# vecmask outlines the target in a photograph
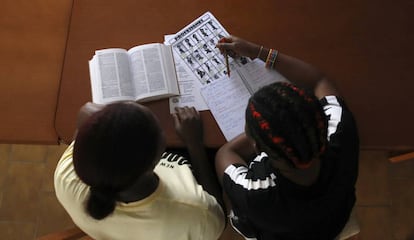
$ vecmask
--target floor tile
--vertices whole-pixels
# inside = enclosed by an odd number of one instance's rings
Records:
[[[30,162],[11,162],[9,165],[3,193],[2,203],[0,207],[0,220],[17,221],[35,221],[37,217],[38,201],[39,191],[44,171],[44,165],[42,164]]]
[[[46,160],[45,159],[48,147],[47,145],[25,145],[21,144],[23,145],[12,145],[11,156],[11,160],[14,161],[26,161],[43,162]]]
[[[409,180],[403,180],[399,179],[391,181],[391,199],[392,203],[391,208],[391,221],[393,226],[393,230],[394,236],[396,240],[403,240],[411,238],[414,239],[414,183],[414,178]]]
[[[57,163],[59,160],[61,156],[68,146],[64,144],[60,144],[62,145],[50,146],[48,148],[47,155],[46,157],[45,172],[41,189],[42,189],[42,191],[50,192],[54,191],[54,173]]]
[[[391,240],[392,238],[391,226],[390,213],[390,207],[357,207],[357,217],[360,227],[361,231],[358,237],[358,240]]]
[[[36,226],[35,222],[31,223],[22,222],[24,223],[18,222],[0,221],[0,227],[1,239],[8,240],[27,240],[34,239]]]
[[[389,172],[390,178],[395,179],[404,179],[408,178],[412,180],[414,180],[414,159],[405,161],[401,162],[395,163],[390,163],[389,165]]]
[[[67,145],[46,146],[16,145],[0,144],[0,239],[23,239],[33,240],[35,235],[40,236],[74,226],[70,218],[55,197],[53,186],[53,173],[58,160],[65,149]],[[357,185],[357,212],[361,231],[359,239],[386,239],[399,240],[414,239],[414,217],[411,216],[414,211],[414,161],[409,161],[392,164],[388,162],[386,153],[382,151],[362,151],[361,155],[359,179]],[[220,240],[240,240],[243,239],[228,226]]]
[[[390,205],[389,196],[388,179],[389,181],[388,172],[388,168],[389,164],[386,152],[378,151],[361,151],[360,157],[359,170],[359,175],[356,187],[357,197],[357,205],[362,206],[369,206]]]
[[[3,186],[7,171],[8,162],[9,162],[10,153],[11,145],[7,144],[0,144],[0,193],[2,190],[2,186]]]
[[[70,217],[58,201],[54,193],[45,193],[41,195],[39,201],[38,222],[37,237],[45,235],[49,233],[55,232],[70,228],[75,226]]]

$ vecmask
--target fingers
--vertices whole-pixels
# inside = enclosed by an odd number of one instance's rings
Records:
[[[191,107],[191,110],[194,116],[197,116],[195,117],[200,118],[199,112],[193,107]]]
[[[233,42],[234,42],[234,38],[231,36],[227,37],[224,37],[219,40],[216,46],[222,51],[223,50],[231,50],[234,45]]]
[[[177,107],[174,109],[178,112],[174,114],[173,113],[173,117],[177,118],[178,121],[182,121],[180,120],[196,117],[194,118],[199,119],[199,113],[194,107],[190,107],[186,106],[184,107]]]
[[[229,42],[224,43],[225,42],[221,43],[217,43],[217,49],[218,47],[220,51],[229,50],[233,50],[235,45],[233,42],[227,43]]]
[[[180,120],[178,115],[177,113],[173,113],[172,116],[174,121],[174,125],[176,129],[178,128],[180,124]]]
[[[220,50],[221,54],[226,54],[233,58],[236,58],[240,56],[238,51],[241,49],[237,49],[237,43],[239,40],[240,39],[234,36],[230,36],[228,37],[224,37],[219,40],[216,46]]]
[[[237,58],[238,56],[238,55],[234,50],[235,48],[234,43],[222,43],[219,45],[218,43],[217,46],[219,49],[221,54],[225,55],[226,54],[233,58]]]
[[[238,39],[237,37],[230,35],[231,36],[221,38],[218,42],[219,43],[232,43],[237,41]]]
[[[175,108],[176,112],[173,116],[175,125],[176,132],[184,142],[188,144],[196,142],[202,141],[203,134],[201,121],[199,113],[194,107],[184,107],[180,108]]]

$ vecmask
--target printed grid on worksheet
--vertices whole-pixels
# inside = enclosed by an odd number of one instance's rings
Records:
[[[224,57],[216,47],[218,40],[227,35],[227,34],[214,19],[210,18],[196,29],[183,38],[173,44],[173,49],[181,58],[189,68],[195,74],[202,84],[205,84],[215,80],[227,74],[226,66]]]

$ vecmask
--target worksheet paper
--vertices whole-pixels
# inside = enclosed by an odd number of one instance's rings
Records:
[[[186,107],[184,106],[195,107],[199,111],[207,110],[209,109],[203,98],[200,93],[200,91],[202,84],[186,65],[176,52],[173,52],[178,83],[180,94],[179,96],[174,96],[169,99],[170,113],[174,113],[176,107]],[[175,35],[174,34],[170,35],[164,35],[164,44],[168,45],[168,41]]]
[[[210,110],[223,134],[227,141],[229,141],[240,134],[244,132],[245,117],[244,113],[250,94],[243,82],[238,74],[231,74],[230,78],[224,77],[207,85],[201,89],[201,93],[210,109]]]
[[[165,41],[165,44],[171,45],[176,57],[178,57],[184,65],[186,65],[200,82],[202,85],[211,83],[228,74],[227,73],[226,61],[224,57],[216,46],[217,43],[221,38],[229,36],[229,34],[211,12],[207,12],[186,26],[172,37]],[[230,71],[235,67],[246,63],[251,60],[245,57],[244,57],[237,61],[229,56],[228,60]]]
[[[249,97],[261,87],[274,82],[283,81],[288,81],[280,74],[274,70],[270,70],[264,67],[264,62],[257,59],[233,71],[230,77],[225,76],[213,82],[203,86],[201,90],[201,94],[204,98],[219,127],[227,141],[231,140],[244,132],[245,120],[245,111]]]
[[[193,106],[199,111],[207,110],[209,109],[203,98],[200,94],[200,90],[203,85],[213,82],[227,75],[227,71],[225,58],[216,47],[217,42],[223,37],[229,36],[229,34],[211,12],[206,12],[201,16],[176,33],[176,34],[164,36],[164,44],[168,45],[172,45],[179,87],[181,96],[171,97],[169,101],[170,109],[171,113],[175,112],[175,107]],[[231,71],[252,61],[246,57],[234,59],[229,56],[229,67]]]

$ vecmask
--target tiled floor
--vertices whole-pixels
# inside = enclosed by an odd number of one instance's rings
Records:
[[[53,188],[53,172],[58,159],[66,146],[15,145],[10,145],[2,144],[0,147],[0,239],[20,239],[29,240],[47,233],[73,226],[73,223],[58,202],[55,196]]]
[[[45,234],[73,226],[73,224],[56,199],[53,189],[53,173],[56,163],[66,146],[16,145],[0,144],[0,239],[16,239],[29,240]],[[361,151],[360,172],[357,188],[357,212],[361,230],[359,239],[392,240],[414,239],[414,160],[393,164],[388,162],[386,152],[378,151]]]

